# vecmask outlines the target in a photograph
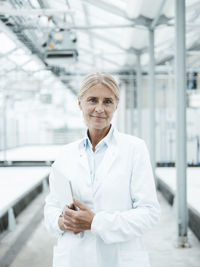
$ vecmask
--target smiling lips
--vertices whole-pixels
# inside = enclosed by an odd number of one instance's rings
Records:
[[[98,119],[107,119],[105,117],[93,116],[90,117],[94,117]]]

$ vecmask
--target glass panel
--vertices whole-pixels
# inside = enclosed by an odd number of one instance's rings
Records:
[[[4,32],[0,33],[0,53],[7,53],[12,50],[16,47],[15,43],[4,33],[2,33]]]
[[[16,63],[17,65],[21,65],[25,63],[30,60],[30,56],[24,53],[26,52],[22,49],[18,49],[18,50],[13,52],[8,58],[12,61]]]
[[[32,60],[32,61],[29,62],[22,67],[24,70],[29,71],[36,71],[43,68],[42,64],[40,64],[37,62]]]

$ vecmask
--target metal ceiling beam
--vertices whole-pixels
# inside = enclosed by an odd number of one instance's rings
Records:
[[[156,16],[150,26],[150,29],[153,30],[156,26],[158,22],[161,15],[161,13],[163,9],[166,2],[166,0],[163,0],[156,15]]]
[[[62,29],[67,30],[78,30],[82,31],[95,30],[107,29],[122,28],[140,28],[142,30],[147,30],[142,26],[136,25],[132,23],[133,24],[119,24],[113,25],[115,24],[107,25],[86,25],[88,26],[82,25],[69,25],[65,27],[62,27]],[[33,25],[20,25],[20,30],[31,30],[38,29],[38,27]],[[54,28],[50,27],[41,27],[41,29],[46,30],[50,30]]]
[[[67,9],[27,9],[23,8],[19,9],[14,9],[1,7],[0,11],[0,15],[20,16],[40,15],[45,15],[49,16],[62,13],[74,13],[74,11]]]
[[[132,23],[133,24],[118,24],[114,25],[116,24],[111,25],[113,24],[105,25],[92,25],[84,26],[78,25],[74,26],[70,26],[70,29],[81,30],[89,30],[104,29],[120,28],[131,28],[136,26],[138,25],[136,25]]]

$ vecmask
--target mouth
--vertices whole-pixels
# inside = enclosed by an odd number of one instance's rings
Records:
[[[96,116],[92,116],[92,115],[90,116],[98,119],[107,119],[104,117]]]

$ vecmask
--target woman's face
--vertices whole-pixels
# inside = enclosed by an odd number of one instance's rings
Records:
[[[115,96],[110,89],[102,84],[97,84],[86,91],[79,102],[80,109],[82,110],[84,119],[86,124],[89,129],[98,129],[100,130],[109,127],[110,125],[111,120],[115,111],[117,107],[117,101],[115,97]]]

